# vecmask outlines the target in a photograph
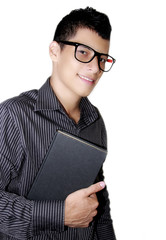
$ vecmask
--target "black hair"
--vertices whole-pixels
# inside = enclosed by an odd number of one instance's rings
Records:
[[[57,26],[53,40],[54,41],[59,41],[64,40],[62,41],[68,40],[72,37],[75,36],[76,33],[79,28],[87,28],[96,32],[99,36],[103,38],[103,39],[110,40],[111,29],[112,30],[108,16],[106,14],[99,12],[94,9],[90,7],[86,7],[85,9],[77,9],[72,11],[61,20]]]

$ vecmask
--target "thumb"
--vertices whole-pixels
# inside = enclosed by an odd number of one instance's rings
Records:
[[[104,189],[105,187],[105,183],[103,182],[99,182],[97,183],[92,185],[87,188],[84,189],[85,196],[89,196],[98,192]]]

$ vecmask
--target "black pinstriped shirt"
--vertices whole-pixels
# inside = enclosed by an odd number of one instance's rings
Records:
[[[110,215],[109,201],[106,189],[98,194],[100,205],[97,217],[88,228],[79,229],[71,228],[64,227],[64,201],[36,201],[28,200],[26,197],[41,165],[45,155],[57,130],[63,130],[106,148],[106,133],[103,121],[97,109],[91,104],[87,98],[82,98],[80,105],[81,115],[78,125],[71,119],[68,116],[56,97],[51,87],[48,79],[40,90],[33,90],[24,93],[14,98],[8,100],[0,104],[0,240],[14,240],[18,239],[45,240],[55,239],[64,240],[115,240],[114,232]],[[97,180],[103,180],[102,169]]]

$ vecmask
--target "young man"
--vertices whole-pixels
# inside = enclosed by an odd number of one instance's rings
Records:
[[[96,108],[91,104],[87,98],[98,82],[104,71],[109,71],[115,61],[112,57],[108,55],[109,48],[111,27],[107,16],[91,8],[86,8],[73,11],[68,15],[64,17],[57,27],[53,41],[50,45],[50,56],[52,60],[53,67],[53,71],[51,76],[41,88],[39,91],[34,90],[24,93],[19,96],[6,101],[0,105],[0,215],[0,239],[10,240],[21,239],[48,240],[46,239],[77,240],[116,240],[110,215],[109,201],[107,192],[103,179],[102,168],[97,178],[96,183],[87,188],[79,190],[69,195],[65,201],[40,201],[28,200],[26,197],[41,166],[45,155],[57,130],[63,130],[100,146],[106,149],[106,132],[102,118]]]

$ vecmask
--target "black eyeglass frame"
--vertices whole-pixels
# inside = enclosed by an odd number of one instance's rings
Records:
[[[113,57],[107,54],[101,53],[100,53],[96,51],[92,48],[84,44],[76,42],[66,41],[62,41],[60,40],[56,42],[61,43],[67,45],[75,46],[75,50],[74,57],[75,57],[77,61],[84,63],[88,63],[92,61],[95,57],[96,55],[98,58],[98,63],[99,69],[103,71],[103,72],[107,72],[111,70],[112,67],[116,61]],[[91,60],[90,60],[86,62],[79,60],[76,56],[76,54],[78,46],[80,46],[80,45],[85,47],[93,51],[94,53],[94,55]],[[102,55],[108,57],[110,57],[111,58],[113,62],[109,70],[106,70],[108,71],[102,69],[100,66],[100,58]]]

